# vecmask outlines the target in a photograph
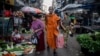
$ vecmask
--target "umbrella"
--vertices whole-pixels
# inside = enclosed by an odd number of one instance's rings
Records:
[[[21,6],[25,6],[24,2],[23,2],[20,0],[16,0],[17,3]]]
[[[76,8],[84,5],[81,4],[70,4],[66,5],[64,8],[61,9],[62,11],[66,9],[75,8]]]
[[[40,9],[34,8],[36,13],[42,13],[42,11]]]
[[[21,11],[25,12],[34,13],[42,13],[42,11],[40,9],[31,7],[25,6],[27,7],[23,7],[22,6]]]
[[[65,12],[70,13],[81,13],[85,10],[83,9],[74,9],[72,10],[68,10]]]

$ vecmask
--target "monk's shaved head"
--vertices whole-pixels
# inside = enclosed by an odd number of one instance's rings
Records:
[[[48,8],[53,10],[53,7],[51,6]]]
[[[49,13],[51,13],[52,14],[54,9],[53,8],[51,5],[49,8]]]

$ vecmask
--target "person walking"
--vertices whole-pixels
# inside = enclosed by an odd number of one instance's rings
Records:
[[[38,44],[36,46],[36,53],[39,54],[40,52],[45,50],[44,35],[44,27],[45,29],[44,24],[42,21],[41,19],[40,21],[40,17],[36,14],[37,15],[32,15],[33,22],[32,23],[31,28],[34,34],[35,33],[36,33],[38,37]]]
[[[64,13],[64,19],[62,21],[63,28],[60,29],[60,32],[63,33],[65,41],[65,45],[63,46],[67,47],[67,43],[68,35],[69,31],[68,33],[69,29],[69,25],[71,20],[70,21],[69,17],[67,13]],[[64,29],[65,29],[65,30],[64,31]]]
[[[56,39],[59,33],[58,26],[60,25],[59,21],[60,23],[60,19],[53,11],[53,7],[49,7],[49,14],[46,15],[46,22],[45,20],[46,28],[46,34],[47,32],[46,36],[47,34],[46,38],[47,36],[47,41],[48,49],[48,51],[50,47],[53,51],[54,55],[55,56],[57,55],[56,50],[57,48],[56,43]]]

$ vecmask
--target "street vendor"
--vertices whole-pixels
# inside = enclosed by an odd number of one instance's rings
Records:
[[[21,37],[21,35],[18,31],[18,29],[15,29],[12,33],[12,38],[13,42],[18,43],[22,42],[23,38],[24,39],[22,35]]]

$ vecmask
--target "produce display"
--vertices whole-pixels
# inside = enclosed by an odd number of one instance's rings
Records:
[[[21,44],[13,45],[13,43],[10,43],[10,46],[8,43],[2,44],[0,48],[0,55],[2,56],[3,53],[3,56],[10,55],[11,56],[15,56],[11,54],[21,55],[23,53],[27,54],[32,50],[34,50],[35,46],[34,45],[30,45],[26,44],[27,43]],[[4,52],[5,50],[6,52],[7,53]],[[4,50],[3,51],[3,49],[4,49]],[[10,53],[9,54],[9,52],[10,52]],[[5,53],[5,54],[4,55],[4,53]]]
[[[90,54],[87,56],[92,56],[92,55],[96,56],[100,55],[99,53],[100,51],[100,32],[94,32],[96,33],[86,34],[82,34],[77,37],[77,41],[78,41],[81,47],[83,53],[88,54]]]
[[[16,56],[16,54],[14,53],[5,53],[7,54],[2,54],[2,56]]]

